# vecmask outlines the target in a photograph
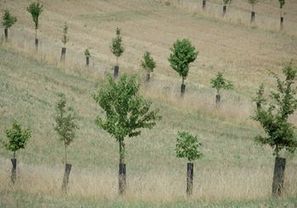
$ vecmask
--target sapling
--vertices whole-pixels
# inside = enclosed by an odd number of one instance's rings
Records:
[[[255,5],[260,1],[258,0],[248,0],[248,2],[251,6],[251,18],[250,22],[253,23],[255,22],[255,15],[256,15],[254,7],[255,7]]]
[[[59,99],[56,105],[56,109],[55,122],[54,128],[58,135],[60,140],[63,142],[64,146],[64,159],[65,169],[63,181],[62,186],[62,190],[65,194],[66,193],[68,188],[69,177],[72,165],[68,163],[67,150],[68,146],[72,143],[75,137],[76,130],[78,129],[77,120],[77,116],[73,108],[68,106],[66,102],[66,98],[64,94],[59,94]]]
[[[178,132],[177,138],[176,149],[176,156],[179,158],[184,158],[188,160],[187,167],[187,185],[186,192],[188,196],[192,195],[193,187],[193,178],[194,166],[193,161],[194,161],[201,158],[202,154],[199,148],[201,147],[201,143],[199,142],[198,137],[193,135],[188,132],[182,131],[183,132]]]
[[[11,178],[12,183],[15,183],[16,179],[16,171],[17,165],[16,152],[21,149],[24,149],[28,141],[31,136],[31,130],[29,129],[23,129],[20,124],[16,121],[14,121],[11,128],[6,130],[6,136],[8,140],[7,141],[3,141],[4,146],[8,151],[12,151],[13,153],[13,157],[11,160],[12,163]]]
[[[233,89],[233,85],[231,81],[226,80],[223,76],[223,73],[220,72],[219,71],[214,79],[211,79],[211,84],[212,88],[216,89],[217,92],[216,97],[216,105],[219,106],[221,99],[221,90],[228,90]]]
[[[202,9],[205,10],[206,8],[206,0],[202,0]]]
[[[150,76],[156,66],[156,64],[154,60],[151,56],[150,52],[145,52],[141,65],[144,70],[145,70],[147,74],[146,76],[146,80],[148,81],[150,80]]]
[[[39,22],[39,18],[41,14],[43,11],[43,6],[39,1],[31,3],[27,8],[27,11],[31,14],[32,18],[35,28],[35,46],[36,50],[38,50],[38,46],[39,42],[38,36]]]
[[[8,29],[14,25],[17,21],[17,18],[16,17],[11,15],[9,11],[10,10],[4,10],[4,13],[2,19],[2,24],[4,28],[4,33],[6,42],[8,39]]]
[[[295,132],[296,128],[293,124],[289,122],[289,118],[297,110],[296,86],[295,84],[297,72],[297,68],[289,64],[283,68],[284,79],[282,79],[275,75],[277,87],[276,90],[271,92],[269,97],[265,97],[264,85],[261,85],[254,100],[257,106],[255,113],[252,118],[256,121],[260,123],[265,133],[266,134],[256,136],[255,141],[263,145],[269,145],[273,150],[273,154],[275,157],[274,173],[273,177],[272,192],[273,196],[280,196],[282,193],[284,182],[284,176],[286,163],[286,159],[280,155],[282,150],[286,150],[293,153],[297,147],[297,141]]]
[[[119,57],[123,54],[124,50],[124,48],[122,42],[121,31],[118,27],[116,30],[116,37],[112,39],[111,50],[114,55],[115,55],[116,59],[116,66],[114,68],[114,78],[117,78],[119,73],[119,65],[118,61]]]
[[[96,122],[99,127],[107,132],[116,139],[119,145],[119,194],[121,195],[125,193],[126,183],[126,170],[125,157],[126,153],[125,146],[125,138],[130,137],[135,137],[141,134],[141,129],[147,128],[150,129],[156,125],[156,121],[161,119],[157,110],[151,110],[151,102],[147,100],[139,94],[139,89],[140,85],[135,76],[129,76],[124,74],[119,80],[114,80],[109,76],[106,83],[99,89],[97,91],[93,96],[97,104],[104,110],[105,114],[98,116]]]
[[[283,28],[284,17],[283,16],[283,7],[285,4],[285,0],[278,0],[280,5],[280,27],[281,31]]]
[[[61,40],[63,44],[63,46],[61,52],[61,56],[60,60],[63,62],[65,62],[66,52],[66,45],[69,40],[68,33],[68,26],[66,22],[63,27],[63,33],[62,40]]]
[[[188,75],[189,69],[189,65],[196,60],[198,53],[198,52],[188,39],[181,39],[183,40],[178,40],[174,43],[172,48],[170,49],[171,53],[168,59],[173,70],[175,70],[182,78],[181,91],[181,95],[183,96],[185,92],[186,86],[184,82]]]
[[[84,54],[86,58],[86,66],[90,66],[89,65],[91,54],[89,50],[90,49],[86,49],[84,53]]]
[[[225,16],[227,9],[227,5],[230,4],[231,4],[232,0],[223,0],[223,16]]]

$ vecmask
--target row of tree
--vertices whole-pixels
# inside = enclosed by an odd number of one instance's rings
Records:
[[[152,129],[156,124],[156,122],[160,120],[159,109],[151,109],[151,102],[139,94],[140,83],[135,76],[129,76],[124,74],[120,79],[114,79],[109,75],[104,85],[98,89],[93,95],[95,102],[103,109],[105,113],[98,116],[96,120],[98,127],[106,131],[116,140],[119,145],[119,195],[124,194],[126,189],[126,167],[125,158],[126,154],[125,139],[141,135],[141,130],[145,128]],[[264,84],[261,85],[254,100],[257,108],[252,118],[262,126],[266,134],[255,137],[256,141],[264,145],[269,145],[273,148],[275,157],[275,163],[272,188],[272,192],[273,196],[280,196],[283,190],[286,159],[280,156],[283,149],[293,153],[297,149],[296,128],[293,124],[289,122],[289,116],[293,114],[297,108],[297,100],[296,96],[297,90],[295,83],[297,74],[297,68],[291,64],[283,68],[285,78],[281,79],[275,74],[277,86],[276,90],[271,92],[270,96],[267,99],[264,92]],[[60,98],[56,105],[55,123],[54,128],[58,134],[60,139],[64,143],[65,153],[65,170],[62,187],[63,192],[67,192],[69,177],[72,165],[68,163],[67,154],[67,148],[71,143],[75,137],[75,132],[78,128],[77,120],[77,116],[73,108],[66,104],[66,98],[64,94],[59,94]],[[193,161],[202,157],[200,149],[201,144],[196,136],[184,131],[178,132],[176,147],[176,156],[180,158],[185,158],[188,160],[187,167],[187,194],[191,196],[193,187]],[[13,152],[11,182],[16,182],[16,152],[20,149],[24,148],[31,135],[30,129],[22,129],[18,123],[14,122],[11,129],[6,129],[7,140],[2,141],[6,149]]]
[[[255,9],[255,5],[261,1],[262,0],[247,0],[247,1],[251,6],[251,13],[250,22],[253,23],[255,22],[256,14]],[[284,29],[283,28],[284,21],[284,17],[283,8],[285,4],[285,0],[278,0],[280,9],[280,30]],[[223,5],[222,12],[223,18],[226,14],[227,10],[227,6],[231,4],[232,0],[223,0]],[[207,0],[202,0],[202,9],[205,10],[206,8],[206,4]]]
[[[173,45],[171,49],[171,53],[168,59],[170,63],[171,68],[177,72],[182,79],[181,90],[181,95],[183,96],[185,92],[186,88],[185,81],[188,75],[190,64],[194,62],[198,56],[198,52],[189,40],[185,39],[177,40]],[[119,60],[120,56],[124,53],[125,49],[123,45],[123,42],[120,28],[116,28],[116,36],[112,40],[110,47],[112,52],[116,58],[116,64],[113,69],[114,77],[116,79],[119,75]],[[39,17],[43,11],[43,5],[39,2],[35,2],[28,5],[27,11],[31,14],[35,27],[35,47],[38,51],[38,39]],[[221,99],[220,90],[223,89],[232,89],[232,83],[224,79],[223,74],[219,71],[215,79],[211,80],[211,86],[217,90],[216,103],[219,104]],[[146,71],[146,81],[149,81],[152,73],[156,67],[156,63],[152,56],[150,52],[146,51],[144,54],[143,59],[141,63],[142,68]],[[8,30],[17,20],[16,16],[11,15],[9,11],[5,10],[2,20],[2,24],[4,25],[5,29],[5,39],[8,40]],[[60,61],[65,63],[66,53],[66,45],[69,40],[68,31],[69,28],[66,22],[63,27],[63,33],[62,38],[63,48],[62,46]],[[89,66],[91,54],[88,48],[84,53],[86,60],[86,65]]]

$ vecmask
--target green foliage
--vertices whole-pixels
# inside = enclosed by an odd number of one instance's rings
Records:
[[[29,129],[22,129],[21,125],[18,122],[14,121],[11,128],[6,130],[6,135],[8,139],[8,141],[4,141],[3,143],[5,148],[10,151],[14,152],[14,153],[20,149],[24,149],[26,144],[28,140],[31,136],[31,130]]]
[[[4,14],[2,18],[2,25],[7,29],[11,27],[11,26],[17,22],[17,18],[16,17],[11,15],[9,11],[10,10],[6,10],[5,9]]]
[[[122,41],[121,32],[119,28],[117,28],[116,31],[116,37],[112,39],[111,52],[112,50],[112,52],[117,58],[121,56],[124,51],[124,46],[123,48]]]
[[[69,145],[73,140],[75,137],[75,132],[77,128],[78,130],[77,120],[77,116],[72,107],[67,106],[66,102],[66,98],[64,94],[63,95],[62,93],[58,95],[59,99],[56,105],[55,125],[54,126],[55,131],[57,132],[59,136],[61,141],[64,143],[65,147]]]
[[[232,0],[223,0],[224,5],[231,4]]]
[[[258,0],[248,0],[248,3],[252,5],[254,5],[258,3],[260,1]]]
[[[152,58],[150,53],[149,52],[145,52],[141,65],[147,72],[153,72],[153,71],[156,66],[156,64],[153,58]]]
[[[67,36],[68,34],[68,26],[66,22],[65,23],[63,29],[63,31],[62,42],[65,46],[66,44],[69,40],[69,37]]]
[[[233,89],[233,83],[232,85],[231,81],[226,80],[223,76],[223,73],[219,72],[218,72],[215,78],[210,80],[212,81],[210,82],[212,86],[212,88],[215,88],[216,89],[218,94],[219,94],[221,89],[230,90],[228,89]]]
[[[170,66],[178,73],[181,77],[186,78],[188,74],[189,68],[189,64],[195,61],[197,57],[198,53],[198,51],[196,51],[195,47],[192,46],[191,42],[187,39],[181,39],[183,40],[178,40],[176,41],[171,49],[171,53],[169,57]]]
[[[280,6],[281,10],[285,4],[285,0],[279,0]]]
[[[183,132],[178,132],[176,148],[176,156],[179,158],[187,158],[190,162],[198,159],[202,157],[202,154],[199,149],[201,147],[201,143],[198,140],[197,136],[194,136],[189,133],[189,132],[181,131]]]
[[[151,106],[151,102],[145,99],[138,94],[139,88],[139,84],[135,76],[122,75],[118,81],[113,80],[111,77],[108,77],[107,81],[104,86],[100,90],[99,88],[97,92],[94,96],[94,99],[105,112],[105,117],[98,116],[96,121],[99,127],[103,129],[116,138],[117,141],[123,141],[126,136],[130,137],[134,137],[140,135],[141,133],[140,129],[144,128],[148,128],[150,129],[156,125],[156,121],[161,118],[158,114],[158,110],[150,110]]]
[[[263,128],[267,136],[262,136],[260,135],[256,137],[256,141],[262,144],[267,144],[271,146],[274,150],[274,154],[278,156],[280,151],[283,149],[294,152],[297,147],[297,141],[295,133],[295,126],[288,122],[289,116],[292,115],[297,108],[296,89],[294,85],[297,73],[297,69],[291,64],[283,68],[283,72],[285,76],[285,80],[281,80],[278,76],[274,75],[276,79],[277,85],[277,89],[275,92],[271,92],[269,102],[264,97],[264,87],[260,86],[255,100],[257,104],[257,109],[253,119],[259,122]]]
[[[43,11],[43,6],[39,1],[31,3],[27,8],[27,11],[31,14],[33,21],[35,25],[35,29],[37,30],[39,26],[39,17]]]
[[[86,49],[84,53],[86,57],[91,57],[91,53],[90,53],[89,49]]]

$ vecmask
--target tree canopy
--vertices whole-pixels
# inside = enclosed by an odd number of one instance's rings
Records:
[[[195,61],[197,57],[198,53],[195,48],[188,39],[181,39],[183,40],[178,40],[176,41],[171,49],[171,53],[169,57],[170,66],[178,73],[181,77],[186,78],[188,74],[189,70],[189,64]]]
[[[263,128],[265,132],[265,136],[259,135],[255,138],[258,143],[270,145],[274,150],[274,154],[278,156],[280,151],[283,149],[285,149],[293,153],[297,147],[297,138],[295,132],[295,126],[288,121],[290,115],[292,115],[297,108],[296,88],[295,84],[297,71],[296,67],[293,67],[291,63],[283,68],[284,79],[279,78],[279,76],[275,75],[273,76],[275,77],[277,86],[276,91],[271,91],[269,98],[265,98],[264,87],[265,86],[261,85],[254,100],[257,104],[257,108],[254,116],[253,117],[254,120],[258,121]]]
[[[31,136],[31,130],[29,129],[23,129],[20,124],[16,121],[14,121],[11,128],[10,129],[6,129],[6,136],[8,139],[8,141],[3,141],[4,147],[8,150],[14,152],[14,153],[20,149],[24,149],[28,140]]]
[[[151,56],[150,52],[146,51],[143,57],[143,59],[141,65],[147,72],[153,72],[153,71],[156,66],[156,64],[154,60]]]
[[[5,10],[2,18],[2,25],[7,29],[11,27],[11,26],[17,22],[17,18],[16,17],[11,15],[9,11],[10,10]]]
[[[182,131],[183,132],[178,132],[177,138],[176,151],[176,156],[179,158],[185,158],[189,160],[190,162],[198,159],[202,157],[202,154],[199,148],[201,147],[201,143],[198,140],[197,136],[194,136],[188,132]]]
[[[39,1],[31,3],[27,8],[27,11],[31,14],[33,21],[35,25],[35,26],[36,31],[39,27],[39,17],[43,11],[43,6]]]
[[[219,93],[221,89],[226,89],[224,90],[233,89],[233,85],[231,81],[226,80],[223,75],[224,74],[220,72],[219,71],[214,79],[211,79],[211,85],[213,89],[214,87],[217,91]]]
[[[104,111],[106,116],[98,116],[96,122],[100,128],[105,130],[119,141],[123,141],[125,137],[134,137],[140,135],[142,128],[148,128],[150,129],[156,125],[156,121],[161,118],[158,113],[159,111],[158,109],[154,110],[150,110],[152,103],[144,98],[139,94],[139,84],[135,76],[122,75],[118,81],[113,80],[110,76],[107,79],[107,81],[102,88],[98,90],[94,96],[95,100]]]

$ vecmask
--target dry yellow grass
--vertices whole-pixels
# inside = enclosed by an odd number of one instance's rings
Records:
[[[270,149],[256,147],[252,140],[253,136],[260,131],[257,125],[249,119],[254,109],[250,98],[261,81],[270,87],[274,84],[271,78],[267,76],[268,70],[280,72],[282,65],[292,59],[296,60],[297,48],[297,3],[292,0],[286,3],[286,26],[282,33],[278,33],[278,5],[269,1],[257,5],[257,27],[249,27],[249,5],[242,0],[233,2],[224,19],[220,18],[221,6],[220,1],[209,1],[206,12],[201,11],[200,2],[188,0],[182,3],[172,0],[170,6],[165,6],[164,1],[146,0],[118,0],[100,1],[58,0],[44,1],[45,11],[41,18],[40,39],[41,43],[39,54],[34,53],[33,42],[34,32],[30,17],[24,10],[30,1],[16,0],[14,1],[0,1],[1,8],[8,8],[18,16],[19,21],[11,30],[10,42],[0,47],[18,53],[20,58],[11,63],[9,58],[3,62],[0,69],[7,80],[8,89],[13,91],[12,97],[7,98],[12,106],[1,107],[0,112],[2,117],[0,130],[16,115],[29,122],[35,131],[31,142],[19,166],[20,179],[14,189],[34,194],[60,196],[60,188],[63,171],[60,146],[51,127],[52,119],[52,107],[56,91],[65,91],[80,114],[83,125],[78,134],[78,139],[71,147],[70,154],[73,164],[70,185],[70,196],[110,199],[117,199],[117,147],[115,142],[105,133],[95,127],[93,121],[99,111],[91,98],[92,88],[98,80],[102,81],[105,74],[110,72],[115,60],[110,51],[109,45],[117,26],[121,27],[126,51],[120,60],[121,72],[136,73],[142,78],[143,74],[140,68],[140,60],[145,50],[149,50],[158,63],[151,83],[142,85],[142,94],[152,99],[155,105],[163,110],[162,114],[165,118],[155,130],[143,132],[142,138],[127,141],[128,153],[128,187],[127,200],[159,201],[172,201],[184,198],[185,186],[185,163],[176,160],[174,153],[175,133],[182,128],[199,135],[204,145],[205,159],[195,164],[194,194],[193,199],[200,199],[208,201],[257,199],[270,197],[273,162]],[[178,96],[180,80],[176,73],[171,70],[167,60],[171,44],[178,38],[190,38],[200,52],[198,60],[192,65],[187,83],[187,93],[183,100]],[[209,81],[219,71],[224,71],[227,78],[233,81],[236,87],[235,92],[223,92],[223,106],[215,110],[214,103],[215,90],[210,89]],[[289,157],[286,173],[286,185],[285,196],[296,196],[297,181],[295,175],[297,170],[296,159]],[[10,161],[0,157],[0,190],[4,192],[12,188],[9,183]],[[67,45],[66,65],[59,64],[62,27],[66,20],[69,25],[70,43]],[[90,47],[92,55],[90,70],[84,67],[85,61],[83,51]],[[14,99],[24,91],[27,93],[24,98],[34,103],[24,103],[20,97],[15,104]],[[38,101],[47,103],[42,106]],[[37,60],[36,67],[32,60]],[[45,70],[53,70],[51,74]],[[291,121],[297,120],[295,115]],[[8,156],[7,151],[2,154]]]

